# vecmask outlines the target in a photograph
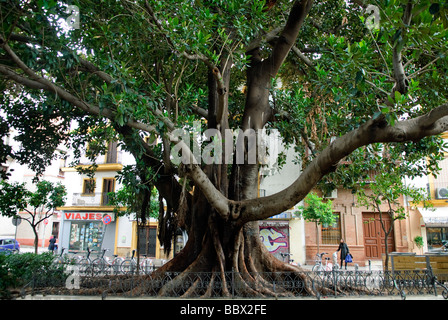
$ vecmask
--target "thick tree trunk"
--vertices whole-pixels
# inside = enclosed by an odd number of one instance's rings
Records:
[[[188,276],[196,272],[213,272],[213,278],[206,290],[200,286],[191,285],[184,293],[185,297],[201,295],[208,296],[216,292],[212,286],[221,288],[220,296],[228,296],[233,292],[241,296],[275,296],[279,294],[288,294],[288,292],[275,289],[263,278],[264,274],[275,272],[297,272],[297,277],[305,282],[306,278],[300,269],[277,259],[268,251],[260,239],[258,221],[242,223],[240,219],[224,218],[209,204],[206,197],[199,189],[195,189],[192,205],[189,211],[190,217],[188,228],[189,239],[184,249],[153,275],[155,279],[166,272],[179,272],[179,275],[160,289],[159,295],[168,296],[178,292],[177,288],[183,287]],[[219,191],[230,199],[237,201],[257,198],[259,164],[233,164],[230,176],[227,176],[228,169],[226,164],[207,165],[204,170],[208,178]],[[248,92],[242,126],[243,131],[250,129],[257,130],[263,128],[270,116],[269,95],[270,75],[262,65],[258,56],[253,51],[252,66],[248,73]],[[209,128],[218,128],[224,135],[224,130],[228,128],[227,116],[220,118],[219,114],[227,115],[227,96],[219,97],[212,74],[209,75],[209,105],[208,124]],[[229,69],[222,71],[224,85],[229,83]],[[230,283],[224,274],[231,271],[235,278]],[[312,294],[312,289],[304,283],[304,287]]]
[[[196,203],[197,207],[193,209],[195,216],[192,221],[188,241],[184,249],[165,265],[151,276],[156,279],[167,272],[179,273],[173,280],[165,284],[157,293],[161,296],[170,296],[179,294],[179,288],[184,288],[186,280],[194,273],[203,272],[213,272],[213,279],[209,283],[209,288],[192,285],[183,293],[183,297],[220,295],[225,297],[234,294],[247,297],[288,295],[287,291],[280,288],[275,288],[263,278],[264,274],[275,272],[293,272],[305,282],[306,277],[300,268],[285,263],[275,258],[266,248],[260,240],[258,222],[249,222],[242,226],[228,221],[224,221],[201,199],[197,199]],[[231,271],[234,276],[233,282],[228,280],[224,274]],[[308,286],[308,295],[313,293],[311,286]],[[216,292],[216,288],[220,288],[220,292]]]
[[[174,271],[182,273],[160,290],[159,295],[168,295],[178,286],[182,286],[185,279],[192,272],[212,271],[221,276],[213,278],[210,285],[220,280],[221,296],[228,296],[232,290],[238,290],[237,294],[243,296],[274,295],[279,294],[262,278],[263,273],[288,271],[295,272],[301,277],[300,269],[276,259],[266,248],[260,240],[258,221],[243,222],[238,218],[239,212],[235,208],[235,216],[223,216],[210,205],[202,191],[196,189],[190,213],[192,223],[188,226],[189,238],[186,246],[182,251],[155,274]],[[271,116],[272,111],[269,104],[269,93],[270,83],[293,44],[301,25],[311,6],[311,1],[295,2],[292,15],[274,50],[271,58],[262,62],[258,47],[247,53],[251,56],[251,63],[247,73],[247,96],[241,128],[244,131],[251,129],[255,132],[263,128]],[[243,164],[233,164],[230,176],[227,175],[228,169],[226,164],[209,165],[204,170],[208,178],[219,192],[231,200],[238,201],[257,198],[259,165],[247,163]],[[224,89],[229,86],[231,62],[224,56],[219,79],[216,76],[216,69],[210,70],[208,85],[209,91],[208,126],[220,130],[224,138],[224,130],[228,128],[228,96]],[[224,273],[233,271],[235,288],[230,288],[231,284],[226,280]],[[194,285],[185,292],[185,296],[198,295],[198,289]],[[211,294],[211,289],[201,293],[206,296]],[[245,144],[246,161],[249,146]]]

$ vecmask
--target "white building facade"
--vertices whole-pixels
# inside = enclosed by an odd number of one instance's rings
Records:
[[[267,248],[277,259],[295,264],[299,264],[304,265],[306,256],[305,253],[305,235],[304,220],[295,215],[299,204],[296,204],[293,208],[265,220],[259,222],[260,230],[260,238]],[[290,186],[299,176],[301,172],[301,166],[297,162],[297,156],[293,148],[285,149],[281,141],[280,137],[275,137],[276,140],[274,144],[278,149],[274,154],[282,152],[287,155],[285,163],[280,169],[276,163],[261,171],[260,180],[259,193],[260,197],[267,196],[277,193]]]

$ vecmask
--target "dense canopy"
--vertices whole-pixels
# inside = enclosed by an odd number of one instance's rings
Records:
[[[254,279],[243,274],[252,271],[284,270],[292,267],[272,259],[259,241],[257,221],[284,211],[299,202],[318,184],[323,190],[341,185],[352,187],[380,161],[394,168],[400,160],[400,174],[414,176],[436,168],[443,151],[439,134],[448,129],[447,77],[448,5],[445,1],[306,1],[200,0],[70,1],[70,11],[63,0],[0,0],[0,74],[1,102],[0,135],[5,136],[10,128],[16,128],[22,148],[13,151],[0,144],[0,161],[8,155],[40,172],[52,157],[57,146],[63,142],[79,152],[88,141],[90,157],[105,151],[106,141],[116,140],[135,157],[139,181],[155,186],[168,207],[159,216],[159,236],[168,247],[176,228],[181,227],[189,232],[188,246],[164,270],[189,271],[237,269],[250,288]],[[177,128],[193,128],[196,121],[201,121],[202,129],[214,129],[223,135],[227,129],[277,129],[285,143],[296,149],[303,172],[293,184],[280,193],[257,199],[257,184],[260,165],[251,163],[177,164],[172,162],[170,152],[174,144],[182,148],[185,156],[190,156],[190,149],[170,134]],[[149,197],[143,198],[142,208],[149,207]]]

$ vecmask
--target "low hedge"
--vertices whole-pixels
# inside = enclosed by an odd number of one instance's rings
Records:
[[[48,253],[37,254],[33,253],[9,254],[0,253],[0,299],[8,299],[12,297],[11,290],[21,288],[29,284],[33,281],[52,280],[65,278],[63,267],[58,265],[53,262],[55,257],[52,253],[48,252]]]

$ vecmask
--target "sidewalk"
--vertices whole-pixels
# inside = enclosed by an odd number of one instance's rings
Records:
[[[355,270],[362,271],[379,271],[383,270],[382,261],[371,261],[370,267],[369,265],[358,265],[351,263],[347,265],[347,269],[345,269],[345,264],[341,270],[352,271],[357,271]],[[302,265],[301,267],[306,270],[310,270],[311,271],[314,265]]]
[[[22,245],[24,246],[20,246],[20,253],[34,253],[35,251],[34,247],[32,246],[28,246]],[[38,247],[38,253],[39,253],[49,252],[48,247],[41,248],[43,247]]]

